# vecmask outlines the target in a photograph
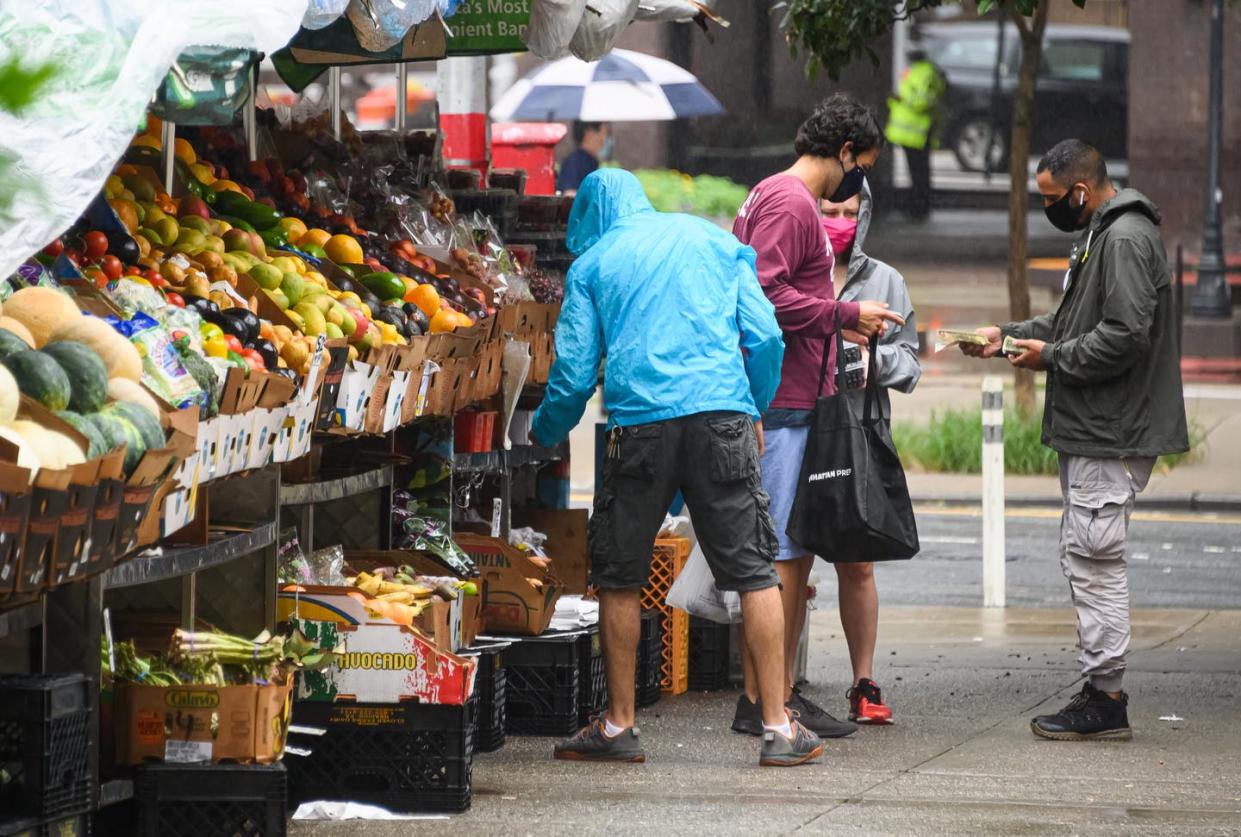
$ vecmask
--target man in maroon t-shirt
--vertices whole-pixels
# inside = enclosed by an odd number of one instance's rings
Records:
[[[798,159],[789,169],[759,182],[740,209],[732,230],[736,238],[756,249],[758,279],[774,309],[786,343],[780,385],[762,424],[766,448],[761,457],[762,477],[779,539],[777,570],[782,582],[789,708],[798,711],[802,723],[822,737],[841,737],[856,731],[856,725],[835,719],[796,690],[792,671],[805,618],[807,584],[814,556],[787,537],[786,530],[808,437],[811,412],[818,396],[835,393],[835,374],[827,375],[820,390],[820,369],[824,350],[839,323],[847,340],[864,345],[872,334],[883,333],[886,321],[904,322],[881,301],[836,301],[833,289],[833,260],[820,217],[820,198],[840,203],[860,192],[867,170],[877,161],[883,134],[870,110],[848,96],[837,94],[821,103],[799,129],[794,146]],[[753,667],[743,652],[745,691],[739,698],[733,730],[759,735],[763,733]]]

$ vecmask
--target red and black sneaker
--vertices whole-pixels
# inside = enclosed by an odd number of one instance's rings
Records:
[[[890,708],[883,702],[880,687],[870,679],[861,678],[856,685],[847,692],[850,703],[850,710],[849,719],[859,724],[880,725],[892,724],[892,714]]]

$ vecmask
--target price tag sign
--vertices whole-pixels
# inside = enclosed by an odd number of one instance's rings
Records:
[[[168,740],[165,744],[165,761],[169,763],[193,763],[210,762],[212,754],[212,742],[205,741]]]

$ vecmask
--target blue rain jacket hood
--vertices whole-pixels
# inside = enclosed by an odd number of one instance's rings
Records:
[[[611,425],[630,426],[711,411],[732,411],[758,417],[769,405],[778,385],[784,346],[773,308],[758,285],[754,250],[711,223],[689,215],[655,212],[634,175],[617,168],[593,172],[581,184],[569,220],[566,245],[578,256],[566,279],[565,295],[556,330],[556,356],[543,402],[534,417],[533,432],[543,445],[557,444],[577,424],[596,385],[600,361],[606,353],[604,400]]]

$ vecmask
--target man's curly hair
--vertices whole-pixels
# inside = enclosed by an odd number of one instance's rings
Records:
[[[870,110],[852,97],[842,93],[836,93],[819,104],[798,130],[794,145],[797,156],[810,155],[827,158],[838,156],[845,143],[852,141],[852,154],[857,155],[882,145],[883,137],[879,124]]]

